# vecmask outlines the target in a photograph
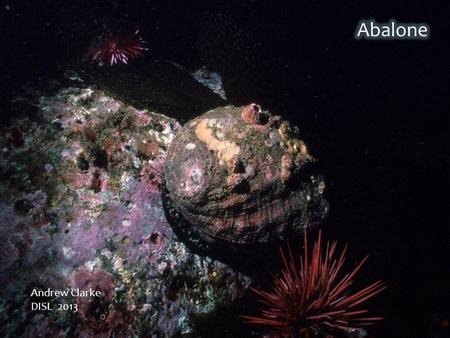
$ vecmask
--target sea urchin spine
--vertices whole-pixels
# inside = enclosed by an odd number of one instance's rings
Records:
[[[357,308],[362,304],[387,288],[382,281],[378,281],[357,292],[352,293],[350,289],[356,275],[368,258],[368,255],[358,264],[354,270],[342,276],[342,268],[344,264],[347,250],[347,245],[338,257],[336,250],[337,242],[327,242],[324,254],[322,247],[322,237],[320,231],[310,256],[309,254],[307,236],[305,231],[304,248],[304,255],[299,264],[294,258],[289,246],[287,252],[281,250],[283,265],[281,276],[275,278],[273,291],[252,290],[259,298],[260,303],[264,306],[260,316],[241,316],[246,322],[270,327],[280,333],[284,337],[311,337],[314,333],[324,330],[332,332],[343,331],[368,325],[383,318],[366,316],[368,310]]]
[[[108,65],[113,66],[114,64],[121,63],[127,64],[131,60],[140,57],[147,48],[145,46],[145,42],[139,34],[139,30],[137,30],[133,33],[115,33],[117,34],[109,33],[98,37],[91,45],[88,51],[85,55],[85,60],[90,62],[99,66]]]

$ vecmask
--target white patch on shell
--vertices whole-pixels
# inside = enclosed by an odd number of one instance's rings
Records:
[[[207,118],[206,123],[208,127],[212,127],[216,126],[217,122],[217,120],[213,118],[209,119],[208,120]],[[202,123],[204,121],[206,120],[204,120],[199,123]]]
[[[233,142],[226,140],[220,140],[213,135],[213,130],[209,127],[221,127],[216,124],[216,119],[202,119],[198,124],[195,129],[195,133],[199,140],[207,144],[208,149],[216,152],[220,164],[226,164],[239,154],[240,150],[239,146]]]
[[[246,179],[248,179],[252,174],[253,176],[254,170],[254,169],[252,165],[248,164],[245,168],[245,173],[243,174],[243,178]]]
[[[185,173],[181,176],[186,178],[180,182],[180,191],[186,196],[191,197],[197,194],[202,189],[204,181],[204,170],[196,164],[190,163],[185,163],[181,169]]]
[[[196,148],[196,145],[193,143],[190,143],[186,144],[185,148],[188,150],[192,150]]]
[[[224,134],[223,132],[219,131],[218,132],[217,130],[216,135],[219,140],[223,140],[225,135]]]
[[[200,185],[202,181],[203,176],[203,172],[201,169],[197,168],[193,168],[189,173],[189,180],[186,181],[185,186],[185,190],[187,191],[192,190],[196,190],[196,187]]]

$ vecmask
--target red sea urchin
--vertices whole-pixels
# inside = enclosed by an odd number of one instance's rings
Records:
[[[99,66],[107,64],[111,66],[120,62],[126,64],[131,60],[140,57],[147,48],[145,46],[145,42],[139,34],[139,30],[137,30],[133,33],[115,33],[117,34],[110,33],[100,36],[93,41],[86,54],[84,59]]]
[[[323,254],[321,235],[320,231],[313,248],[311,256],[309,257],[307,235],[305,231],[304,248],[304,254],[299,263],[295,260],[290,248],[285,252],[281,250],[283,265],[280,277],[276,277],[274,281],[275,286],[271,292],[252,289],[259,297],[260,303],[264,306],[259,317],[249,316],[241,316],[246,322],[270,327],[278,332],[281,337],[310,337],[321,330],[332,332],[343,331],[368,325],[374,321],[381,320],[381,317],[366,317],[367,309],[357,309],[363,303],[385,289],[386,287],[380,280],[357,292],[351,293],[350,287],[352,286],[355,276],[369,257],[367,256],[358,264],[352,272],[342,275],[342,267],[345,261],[347,245],[338,257],[336,250],[337,242],[327,243]]]

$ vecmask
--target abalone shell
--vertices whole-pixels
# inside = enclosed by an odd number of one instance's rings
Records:
[[[209,242],[219,240],[234,244],[263,243],[286,238],[290,234],[297,233],[322,221],[328,212],[328,204],[322,195],[325,185],[321,176],[314,173],[316,160],[310,155],[305,144],[300,138],[299,130],[277,116],[272,116],[268,111],[262,111],[260,106],[252,103],[244,107],[225,106],[211,110],[189,122],[178,131],[167,152],[164,174],[165,198],[173,226],[181,228],[183,232],[194,232]]]

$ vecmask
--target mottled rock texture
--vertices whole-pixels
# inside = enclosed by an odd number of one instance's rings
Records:
[[[166,150],[179,127],[177,121],[152,111],[135,109],[99,91],[88,88],[65,88],[52,95],[37,95],[40,99],[29,104],[37,109],[32,117],[14,121],[0,135],[0,278],[0,318],[1,336],[8,337],[179,337],[193,333],[193,322],[200,317],[208,317],[239,299],[249,283],[248,279],[224,264],[192,253],[176,239],[164,216],[161,198],[162,171]],[[101,297],[94,299],[71,297],[30,297],[33,290],[48,290],[65,290],[69,288],[93,288],[101,292]],[[51,311],[31,311],[31,302],[50,302]],[[78,304],[78,312],[58,311],[58,304]],[[22,107],[29,105],[24,96],[20,102]]]

